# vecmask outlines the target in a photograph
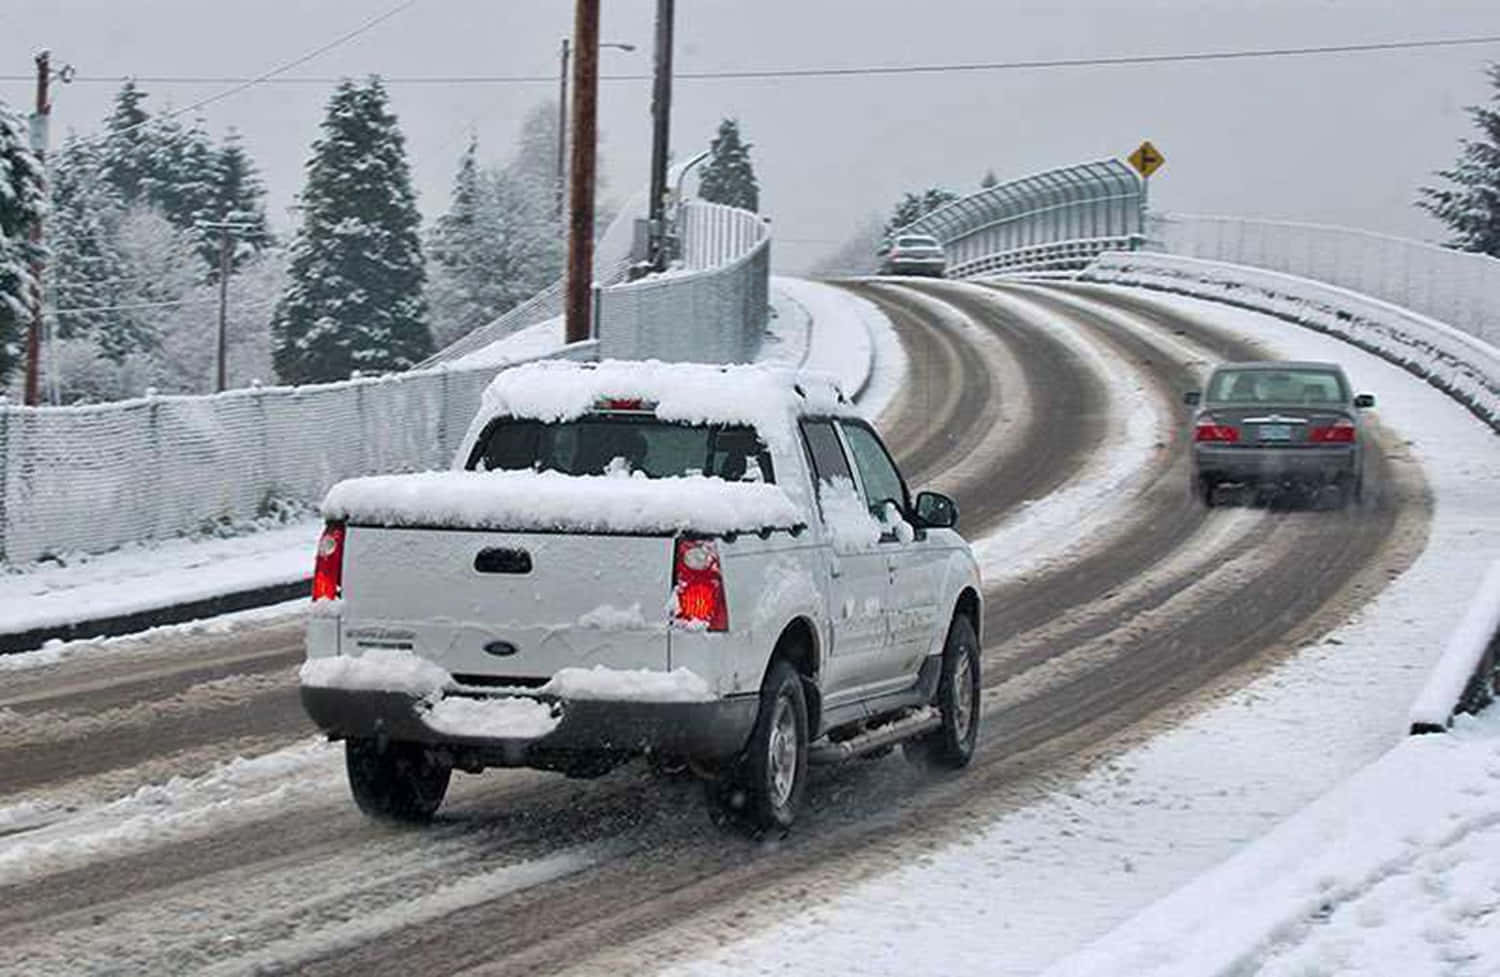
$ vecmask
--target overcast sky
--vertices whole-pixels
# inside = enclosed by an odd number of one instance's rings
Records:
[[[1153,207],[1180,212],[1252,215],[1337,223],[1430,240],[1443,231],[1411,206],[1416,187],[1454,159],[1459,139],[1472,131],[1462,107],[1489,98],[1480,69],[1500,52],[1496,46],[1225,62],[885,77],[679,81],[674,97],[673,146],[679,158],[705,148],[721,116],[737,116],[750,142],[765,212],[774,219],[777,263],[791,271],[836,246],[868,213],[887,211],[902,192],[935,184],[970,192],[988,168],[1004,179],[1071,162],[1125,154],[1149,137],[1168,159],[1151,188]],[[1080,0],[1067,4],[1038,0],[678,0],[678,70],[985,62],[1332,44],[1500,34],[1500,3],[1495,0]],[[8,0],[0,9],[0,75],[30,77],[33,51],[45,47],[87,77],[253,76],[304,54],[396,5],[396,0],[260,0],[253,5],[193,0]],[[289,77],[480,75],[556,75],[558,41],[572,29],[570,0],[421,0],[376,28],[289,73]],[[418,85],[390,83],[424,213],[440,214],[466,134],[477,131],[483,155],[507,158],[526,109],[555,95],[556,83]],[[202,110],[211,133],[238,127],[268,186],[273,220],[284,227],[332,84],[260,85]],[[649,81],[627,79],[602,85],[600,119],[608,185],[617,196],[646,183],[649,155]],[[604,0],[603,38],[638,44],[636,53],[602,52],[607,74],[649,71],[653,0]],[[95,132],[119,83],[78,82],[55,91],[54,144],[66,130]],[[226,85],[141,81],[155,110],[191,104]],[[33,100],[30,81],[0,81],[0,99],[23,111]]]

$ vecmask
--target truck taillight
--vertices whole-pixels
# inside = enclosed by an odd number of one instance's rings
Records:
[[[691,625],[703,624],[708,631],[727,632],[727,604],[717,546],[712,540],[680,538],[676,544],[674,570],[675,621]]]
[[[346,528],[342,522],[331,522],[326,524],[317,546],[312,591],[312,600],[338,599],[342,594],[342,568]]]
[[[1339,418],[1332,425],[1310,428],[1308,440],[1313,443],[1353,443],[1356,439],[1356,427],[1348,418]]]
[[[1217,423],[1211,416],[1204,416],[1198,420],[1194,432],[1194,442],[1211,442],[1236,443],[1239,439],[1239,430],[1236,426]]]

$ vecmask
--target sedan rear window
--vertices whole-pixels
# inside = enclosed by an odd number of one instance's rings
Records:
[[[1338,373],[1325,370],[1301,370],[1230,369],[1220,371],[1213,376],[1206,395],[1209,401],[1225,403],[1298,404],[1343,403],[1349,398],[1342,378]]]
[[[616,472],[656,478],[702,474],[732,481],[774,482],[773,462],[765,445],[751,427],[732,425],[694,425],[671,423],[647,416],[593,414],[569,422],[549,423],[528,419],[500,418],[490,423],[478,440],[465,468],[480,471],[554,471],[572,475],[598,475]]]

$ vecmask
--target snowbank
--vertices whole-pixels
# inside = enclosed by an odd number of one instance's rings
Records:
[[[1236,856],[1144,911],[1095,944],[1047,969],[1045,977],[1179,977],[1249,974],[1432,974],[1469,972],[1461,963],[1500,959],[1500,891],[1495,884],[1500,835],[1500,717],[1491,710],[1479,718],[1461,717],[1452,735],[1410,738]]]
[[[1443,654],[1411,709],[1410,720],[1414,732],[1430,732],[1445,729],[1464,698],[1471,680],[1482,665],[1491,642],[1500,630],[1500,561],[1496,561],[1488,571],[1471,601],[1467,612],[1447,641]]]
[[[333,486],[324,502],[323,513],[326,519],[385,526],[610,533],[666,534],[690,530],[714,534],[794,527],[806,519],[779,486],[695,476],[650,479],[622,475],[574,476],[553,472],[512,471],[494,472],[449,471],[350,479]]]

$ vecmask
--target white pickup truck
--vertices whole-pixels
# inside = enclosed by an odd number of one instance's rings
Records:
[[[641,754],[704,778],[715,814],[755,831],[785,829],[795,818],[811,762],[841,760],[901,745],[912,760],[956,769],[970,762],[979,724],[981,587],[971,549],[956,531],[956,504],[936,492],[912,495],[879,438],[827,378],[756,366],[544,362],[505,371],[491,384],[450,471],[353,479],[336,484],[325,499],[301,687],[304,709],[329,736],[345,741],[349,782],[358,807],[374,817],[429,820],[443,800],[453,768],[529,767],[595,777]]]

